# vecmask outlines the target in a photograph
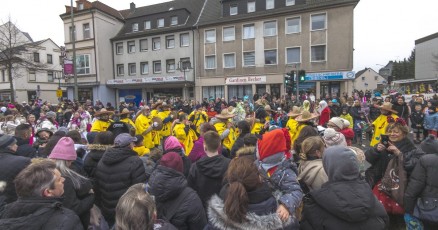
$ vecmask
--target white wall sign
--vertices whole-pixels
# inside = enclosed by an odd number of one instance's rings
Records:
[[[112,79],[107,81],[107,84],[131,84],[146,83],[150,83],[169,82],[181,82],[185,80],[184,77],[185,76],[164,76],[162,77],[152,77],[144,78],[124,79]]]
[[[229,77],[225,78],[225,83],[226,85],[241,84],[255,84],[266,83],[266,76],[248,76],[246,77]]]

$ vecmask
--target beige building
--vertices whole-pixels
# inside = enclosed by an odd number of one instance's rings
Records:
[[[225,0],[223,1],[207,1],[206,8],[201,16],[198,28],[199,32],[199,49],[197,65],[198,72],[196,80],[196,98],[224,97],[230,99],[233,95],[241,98],[246,95],[251,96],[255,93],[269,92],[273,95],[278,96],[285,94],[284,75],[292,70],[306,70],[306,82],[300,85],[300,91],[313,91],[317,96],[335,93],[339,95],[353,90],[352,80],[354,79],[353,64],[353,15],[357,0],[326,0],[322,1],[286,0],[279,1],[265,0],[246,1],[242,0]]]
[[[362,70],[357,72],[353,83],[353,88],[356,90],[366,92],[364,91],[368,90],[372,91],[378,88],[378,85],[382,85],[387,83],[385,78],[381,76],[375,71],[371,68],[366,68]]]

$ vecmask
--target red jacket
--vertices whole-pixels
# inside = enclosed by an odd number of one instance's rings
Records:
[[[327,106],[326,108],[322,110],[320,116],[319,120],[318,125],[324,126],[325,127],[328,122],[330,118],[330,112],[331,114],[329,107]]]
[[[353,138],[354,138],[354,133],[353,129],[349,128],[345,128],[345,129],[340,130],[340,134],[341,132],[345,137],[347,144],[347,146],[351,146]]]

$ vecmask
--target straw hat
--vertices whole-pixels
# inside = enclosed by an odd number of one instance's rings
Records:
[[[158,100],[157,102],[152,104],[151,106],[151,110],[158,108],[157,107],[162,105],[163,103],[163,101],[162,100]]]
[[[115,113],[111,111],[108,111],[104,108],[102,108],[102,109],[95,113],[94,116],[97,117],[103,115],[109,115]]]
[[[294,119],[298,122],[306,122],[315,118],[319,116],[319,115],[311,113],[308,111],[303,111],[301,115],[300,115],[296,118]]]
[[[287,116],[292,117],[296,117],[302,114],[301,113],[301,112],[299,107],[295,106],[294,105],[292,111],[287,114]]]
[[[152,119],[153,123],[151,124],[153,124],[152,128],[154,129],[152,130],[161,130],[163,126],[163,124],[162,120],[158,117],[153,117]]]
[[[134,112],[132,111],[130,111],[126,108],[125,108],[121,111],[120,115],[129,114]]]
[[[392,109],[392,103],[388,102],[384,102],[382,106],[378,107],[381,109],[397,114],[398,112]]]
[[[227,119],[231,118],[235,116],[235,114],[230,114],[227,108],[225,109],[223,109],[220,114],[215,115],[216,118],[221,119]]]
[[[227,109],[229,114],[235,114],[236,110],[237,109],[232,106],[229,106]]]

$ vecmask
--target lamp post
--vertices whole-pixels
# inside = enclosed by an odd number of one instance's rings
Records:
[[[188,72],[192,69],[194,68],[191,66],[191,62],[189,61],[185,61],[181,60],[178,62],[178,66],[177,70],[180,70],[178,71],[183,72],[184,77],[184,81],[186,81],[186,72]],[[183,96],[184,96],[186,88],[186,84],[184,84],[183,91]]]
[[[71,20],[72,34],[71,36],[72,40],[73,58],[72,56],[73,64],[74,83],[74,100],[77,101],[79,97],[78,94],[77,76],[76,69],[76,58],[75,39],[75,28],[74,23],[73,4],[73,0],[71,0]]]

